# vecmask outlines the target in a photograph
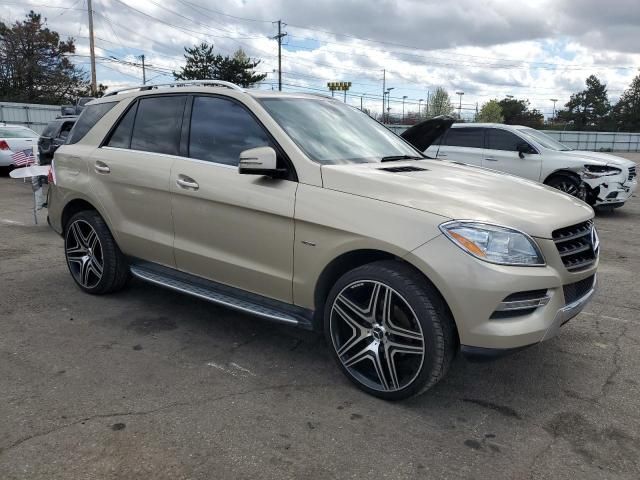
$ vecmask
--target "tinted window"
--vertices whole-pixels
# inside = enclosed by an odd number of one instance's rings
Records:
[[[130,148],[131,142],[131,136],[137,108],[137,102],[129,108],[129,109],[125,115],[121,119],[108,142],[106,146],[121,148]]]
[[[194,100],[191,121],[189,144],[189,157],[229,165],[238,165],[239,155],[243,150],[265,146],[274,146],[264,130],[244,107],[235,102],[226,99],[211,97],[196,97]]]
[[[115,106],[117,102],[109,102],[92,105],[85,107],[68,137],[67,143],[72,144],[76,143],[81,140],[96,123],[110,110]]]
[[[56,132],[61,123],[62,122],[57,120],[49,123],[45,128],[42,133],[43,138],[44,137],[49,137],[53,136]]]
[[[479,128],[451,128],[447,134],[446,138],[442,141],[442,145],[477,148],[483,148],[483,129]]]
[[[487,149],[513,151],[517,151],[517,144],[525,142],[521,138],[514,134],[505,130],[497,129],[487,129]]]
[[[174,155],[179,155],[179,139],[186,96],[154,96],[156,97],[145,98],[139,101],[131,143],[131,149]]]

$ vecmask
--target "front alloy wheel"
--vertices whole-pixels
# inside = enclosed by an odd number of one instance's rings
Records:
[[[409,267],[398,262],[384,261],[363,266],[349,272],[339,280],[330,293],[325,314],[325,330],[332,345],[335,357],[344,373],[358,386],[369,393],[387,399],[401,399],[421,392],[433,385],[444,375],[453,355],[454,335],[451,320],[439,296],[425,278]]]
[[[379,282],[371,281],[356,281],[343,289],[334,301],[331,314],[331,331],[333,344],[340,360],[349,373],[370,388],[384,392],[392,392],[404,388],[414,380],[418,373],[424,359],[424,343],[422,330],[415,314],[404,298],[393,289]]]

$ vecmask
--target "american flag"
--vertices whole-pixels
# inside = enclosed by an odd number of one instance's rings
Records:
[[[21,150],[13,153],[11,156],[13,163],[17,166],[28,166],[35,163],[35,158],[33,154],[33,150],[31,148],[29,149]]]

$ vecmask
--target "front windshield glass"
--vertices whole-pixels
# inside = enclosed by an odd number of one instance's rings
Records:
[[[259,100],[268,112],[302,150],[313,160],[322,164],[338,164],[379,162],[384,158],[388,160],[405,158],[425,158],[423,155],[395,134],[359,110],[334,100],[319,98],[264,98]]]
[[[528,128],[519,128],[518,131],[524,135],[535,141],[541,145],[545,148],[557,151],[568,151],[572,149],[561,143],[557,141],[550,136],[544,133],[534,129],[526,127]]]

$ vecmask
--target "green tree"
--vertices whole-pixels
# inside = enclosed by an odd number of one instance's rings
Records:
[[[30,10],[24,21],[17,21],[10,26],[0,21],[0,100],[21,102],[58,104],[71,102],[86,92],[89,86],[86,72],[74,65],[68,56],[75,54],[75,45],[73,39],[61,40],[59,34],[46,28],[42,16]]]
[[[580,92],[571,95],[570,100],[565,105],[566,109],[559,111],[557,116],[559,120],[565,123],[571,123],[576,130],[593,129],[607,129],[610,125],[610,118],[611,106],[608,98],[606,84],[603,84],[595,75],[591,75],[586,80],[586,89]]]
[[[502,108],[496,98],[485,103],[480,110],[476,118],[476,122],[497,123],[502,123],[504,119],[502,112]]]
[[[612,120],[615,128],[623,131],[640,132],[640,75],[637,75],[632,81],[629,87],[623,94],[613,109],[612,114]]]
[[[450,97],[446,90],[442,87],[437,87],[435,91],[428,102],[427,115],[428,118],[442,115],[451,115],[454,110]]]
[[[544,123],[544,117],[542,113],[536,109],[529,109],[529,101],[510,98],[504,98],[498,102],[501,109],[505,124],[516,125],[522,125],[534,128],[541,128]]]
[[[248,87],[266,78],[266,74],[257,74],[254,70],[262,61],[249,58],[242,49],[237,50],[232,57],[214,54],[214,46],[206,43],[202,43],[191,48],[185,47],[185,53],[186,65],[178,72],[173,72],[174,78],[178,80],[195,80],[214,79],[232,82],[244,87]]]

